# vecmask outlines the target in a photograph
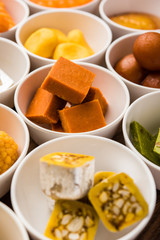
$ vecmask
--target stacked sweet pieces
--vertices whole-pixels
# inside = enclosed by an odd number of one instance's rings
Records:
[[[128,54],[123,57],[118,61],[114,67],[115,71],[119,74],[124,78],[134,83],[147,87],[156,88],[160,88],[160,37],[160,33],[156,32],[146,32],[137,37],[133,45],[133,53]]]
[[[142,219],[148,214],[148,205],[132,179],[125,173],[119,173],[103,171],[95,173],[95,160],[93,156],[90,156],[81,154],[64,152],[55,152],[42,157],[40,160],[40,182],[41,188],[47,200],[50,199],[53,203],[52,208],[49,206],[52,212],[45,231],[44,235],[54,240],[58,239],[69,240],[75,239],[92,240],[95,236],[99,221],[101,219],[105,227],[109,230],[114,232],[122,230],[125,228]]]
[[[32,121],[39,124],[48,124],[49,129],[62,131],[70,133],[83,132],[90,131],[106,126],[106,124],[104,116],[106,112],[108,103],[99,89],[92,86],[95,74],[73,62],[62,57],[61,56],[53,66],[44,80],[40,87],[35,94],[32,100],[26,113],[26,117]]]

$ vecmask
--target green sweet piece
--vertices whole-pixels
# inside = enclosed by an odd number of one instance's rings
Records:
[[[149,132],[140,124],[136,121],[132,121],[130,125],[130,130],[131,140],[134,146],[137,150],[138,151],[145,157],[152,162],[160,166],[160,158],[157,153],[156,153],[153,151],[157,135],[155,136],[154,136]]]
[[[160,128],[158,134],[158,135],[156,139],[153,151],[158,154],[160,155]]]

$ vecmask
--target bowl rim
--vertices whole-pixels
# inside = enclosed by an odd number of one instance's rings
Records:
[[[99,5],[99,13],[102,19],[107,22],[107,23],[115,28],[116,28],[122,31],[128,31],[128,35],[130,33],[142,33],[148,30],[142,29],[137,29],[125,26],[122,25],[115,22],[108,17],[108,16],[105,12],[104,8],[105,4],[110,0],[102,0]],[[149,29],[148,31],[150,31]]]
[[[38,10],[41,11],[51,9],[67,9],[65,8],[58,8],[50,7],[42,6],[33,2],[32,2],[28,0],[24,0],[28,5],[29,7],[33,7],[33,8]],[[77,9],[81,10],[86,7],[90,6],[94,6],[95,4],[99,2],[99,0],[92,0],[92,1],[79,6],[72,7],[66,8],[69,9]]]
[[[145,218],[136,226],[133,230],[122,237],[118,238],[120,240],[126,240],[133,239],[133,237],[138,235],[144,228],[148,223],[154,211],[156,202],[156,188],[154,179],[150,170],[146,164],[130,149],[124,145],[111,139],[102,137],[101,136],[87,135],[76,135],[72,136],[67,136],[50,140],[42,144],[33,150],[25,157],[23,162],[19,165],[13,177],[11,185],[11,200],[13,208],[16,213],[28,231],[37,239],[45,240],[49,239],[44,236],[42,239],[42,234],[40,233],[36,230],[30,224],[23,216],[18,206],[18,204],[16,198],[16,186],[18,179],[20,173],[23,168],[23,167],[31,157],[33,155],[44,147],[49,144],[55,144],[53,143],[59,141],[63,140],[67,140],[71,138],[76,138],[80,139],[87,138],[88,140],[91,138],[96,139],[99,141],[108,142],[113,144],[117,146],[118,147],[122,148],[130,154],[134,156],[137,162],[144,167],[146,172],[147,171],[152,187],[153,192],[152,197],[152,201],[149,205],[150,212],[148,213],[149,219]]]
[[[44,10],[31,15],[21,24],[20,24],[15,33],[15,37],[17,44],[23,48],[27,53],[30,56],[39,60],[44,61],[48,64],[56,61],[55,59],[51,59],[39,56],[33,53],[26,49],[21,41],[20,37],[20,33],[24,25],[36,18],[40,16],[43,16],[48,14],[61,13],[76,14],[88,17],[98,22],[103,26],[106,31],[108,35],[106,43],[103,48],[99,51],[94,53],[93,55],[83,58],[73,60],[71,60],[75,62],[86,61],[91,61],[89,60],[95,58],[98,56],[103,53],[105,53],[110,44],[112,40],[112,32],[108,24],[103,21],[102,19],[95,15],[91,13],[80,10],[74,9],[68,9],[62,8],[64,9],[58,9]]]
[[[25,71],[24,69],[23,75],[19,80],[13,83],[13,85],[6,89],[1,92],[1,94],[3,94],[7,92],[9,90],[13,90],[19,83],[23,78],[25,76],[29,73],[31,65],[29,57],[27,53],[18,45],[13,41],[9,39],[5,38],[4,38],[0,36],[0,45],[2,41],[3,42],[10,45],[14,48],[21,53],[24,58],[26,62]]]
[[[160,33],[160,30],[148,30],[143,32],[138,32],[126,34],[114,40],[109,46],[106,51],[105,56],[105,61],[107,66],[109,70],[113,72],[118,76],[128,85],[137,87],[144,90],[146,89],[147,91],[147,89],[155,92],[160,91],[160,89],[156,88],[148,87],[140,85],[128,80],[125,78],[121,76],[115,71],[113,66],[111,65],[110,60],[110,56],[112,49],[122,41],[128,39],[128,40],[134,38],[136,35],[137,37],[146,32],[156,32]]]
[[[18,228],[20,233],[21,233],[21,234],[23,238],[22,240],[29,240],[29,237],[25,228],[21,222],[18,217],[13,211],[12,209],[7,206],[7,205],[2,202],[0,202],[0,209],[2,209],[8,216],[8,217],[12,219]]]
[[[50,64],[43,66],[36,69],[32,71],[32,72],[25,76],[25,78],[20,82],[15,91],[14,99],[14,103],[16,110],[26,123],[33,128],[41,132],[52,134],[53,133],[54,134],[55,133],[59,135],[60,137],[68,135],[84,135],[84,132],[76,133],[72,133],[60,132],[47,129],[38,125],[31,121],[26,117],[25,116],[21,110],[18,103],[18,96],[21,88],[28,78],[33,75],[39,71],[43,71],[43,69],[51,68],[53,65],[54,64]],[[95,134],[99,132],[99,131],[103,131],[103,129],[109,128],[117,124],[123,117],[130,103],[130,96],[129,91],[127,87],[123,81],[113,73],[109,70],[101,66],[91,63],[84,62],[80,62],[76,64],[78,64],[84,67],[87,66],[95,68],[103,71],[115,78],[115,79],[120,85],[123,89],[126,98],[125,102],[125,106],[123,110],[119,116],[113,121],[105,126],[94,130],[85,132],[85,134]]]
[[[29,148],[30,141],[30,137],[28,128],[26,124],[23,120],[21,116],[15,111],[9,107],[5,105],[0,103],[0,109],[4,109],[4,110],[9,112],[11,114],[16,118],[17,118],[22,127],[23,127],[24,133],[26,140],[25,138],[25,143],[21,153],[15,163],[6,171],[2,174],[0,176],[0,180],[12,174],[16,169],[27,153]]]
[[[127,130],[127,120],[130,113],[131,111],[132,113],[132,109],[134,109],[138,103],[142,101],[155,95],[160,95],[160,92],[158,91],[156,92],[154,92],[148,93],[142,96],[137,99],[132,103],[131,104],[128,108],[127,111],[126,111],[122,121],[122,130],[124,138],[124,139],[129,146],[137,155],[138,156],[149,166],[156,170],[160,171],[160,166],[157,165],[153,163],[142,155],[142,154],[139,153],[133,145],[128,135]]]

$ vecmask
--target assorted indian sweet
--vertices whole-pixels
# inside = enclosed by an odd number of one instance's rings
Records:
[[[56,152],[43,156],[40,160],[40,179],[41,187],[46,196],[52,199],[70,199],[75,200],[84,197],[88,193],[89,189],[93,186],[95,167],[95,161],[94,157],[82,154],[71,153],[67,152]]]
[[[15,162],[18,158],[18,146],[12,137],[7,134],[8,133],[4,131],[0,131],[0,175],[7,171]]]
[[[87,42],[83,33],[80,29],[74,29],[70,31],[69,31],[67,35],[58,29],[48,28],[40,28],[35,31],[29,35],[24,44],[24,47],[31,52],[37,55],[42,57],[49,58],[57,60],[61,56],[68,59],[73,60],[83,58],[85,58],[94,54],[94,52]]]
[[[93,1],[94,0],[71,0],[73,1],[69,0],[53,0],[55,1],[51,0],[53,1],[49,0],[29,0],[32,2],[41,6],[49,7],[58,8],[68,8],[80,6],[87,4]]]
[[[10,29],[15,26],[15,23],[12,17],[7,10],[5,4],[5,0],[4,2],[0,0],[0,33],[8,31]]]
[[[157,165],[160,166],[160,150],[159,152],[160,146],[160,131],[155,135],[153,135],[137,121],[133,121],[130,125],[130,130],[131,140],[134,146],[137,150],[139,152],[145,157],[152,162]]]
[[[126,55],[119,60],[117,62],[114,67],[115,71],[119,74],[124,78],[134,83],[144,86],[154,88],[160,88],[160,37],[160,33],[149,31],[151,32],[146,32],[137,37],[133,44],[133,48],[132,52]]]
[[[91,87],[94,80],[95,74],[83,67],[67,59],[60,57],[57,61],[53,66],[45,78],[41,85],[37,90],[31,102],[30,103],[26,113],[26,117],[32,121],[38,124],[47,124],[48,128],[53,130],[66,132],[70,133],[85,132],[90,131],[106,126],[105,118],[104,117],[108,108],[108,104],[102,93],[99,88]]]
[[[96,212],[92,206],[78,201],[59,200],[55,202],[55,206],[50,218],[44,234],[47,237],[54,240],[74,240],[94,240],[99,221],[99,218]]]
[[[103,180],[90,189],[88,196],[91,203],[95,209],[98,215],[107,229],[114,232],[120,231],[138,221],[144,218],[148,213],[148,205],[137,187],[134,183],[133,179],[128,176],[127,174],[123,173],[118,173],[111,176]]]
[[[160,25],[160,18],[152,14],[136,12],[132,12],[134,13],[125,13],[114,16],[111,16],[110,19],[116,23],[117,23],[123,26],[130,28],[144,30],[150,30],[159,29]]]
[[[106,171],[100,171],[95,173],[94,168],[94,156],[64,152],[56,152],[43,156],[40,160],[40,182],[41,188],[47,199],[49,198],[54,201],[52,208],[48,205],[51,211],[51,215],[47,224],[44,235],[51,239],[68,240],[76,239],[79,240],[93,240],[98,227],[99,219],[100,219],[108,230],[113,232],[120,231],[136,222],[142,220],[148,213],[148,205],[142,195],[132,178],[125,173],[118,173]]]

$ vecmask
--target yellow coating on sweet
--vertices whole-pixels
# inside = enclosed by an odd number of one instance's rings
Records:
[[[0,174],[4,173],[7,170],[12,166],[17,159],[18,157],[18,147],[13,138],[9,136],[6,132],[2,131],[0,131]]]
[[[157,27],[156,23],[149,14],[137,13],[125,13],[127,14],[123,14],[111,17],[110,19],[115,22],[123,26],[136,29],[149,30],[157,29]]]
[[[42,162],[47,162],[48,164],[52,164],[61,166],[73,168],[81,166],[87,162],[92,161],[95,159],[93,158],[95,157],[86,155],[73,153],[60,152],[56,152],[44,156],[39,160]]]

